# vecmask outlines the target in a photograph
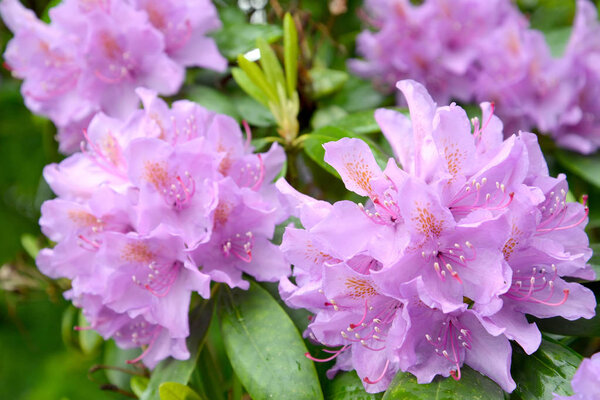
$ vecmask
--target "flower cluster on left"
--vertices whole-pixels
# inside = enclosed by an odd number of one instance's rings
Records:
[[[113,338],[123,348],[142,347],[144,352],[132,362],[142,360],[149,368],[168,355],[181,360],[189,357],[185,339],[189,335],[188,312],[192,293],[196,292],[205,298],[210,297],[210,281],[223,282],[232,287],[247,289],[249,285],[242,277],[245,272],[258,280],[276,281],[289,273],[289,268],[276,246],[270,243],[276,224],[287,218],[278,203],[276,190],[271,183],[283,166],[285,155],[280,146],[274,144],[267,153],[254,154],[249,135],[245,141],[238,123],[230,117],[209,111],[189,101],[176,101],[171,108],[153,92],[147,89],[137,89],[145,109],[135,111],[127,119],[114,119],[102,113],[95,115],[86,131],[82,151],[44,169],[44,177],[58,197],[43,204],[40,222],[43,232],[57,245],[51,249],[42,249],[36,261],[42,272],[53,278],[65,277],[72,280],[72,288],[64,295],[81,308],[90,325],[105,338]]]
[[[97,112],[103,112],[113,117],[125,118],[138,107],[139,102],[135,92],[135,87],[144,86],[165,95],[175,95],[183,83],[186,67],[195,66],[221,71],[226,70],[227,62],[220,54],[213,39],[205,36],[207,32],[220,28],[221,24],[216,9],[209,0],[65,0],[49,11],[51,23],[46,25],[16,0],[3,0],[0,4],[0,15],[15,36],[9,43],[5,55],[6,65],[16,78],[23,79],[22,94],[29,109],[52,120],[57,126],[61,152],[70,153],[78,149],[82,131]]]

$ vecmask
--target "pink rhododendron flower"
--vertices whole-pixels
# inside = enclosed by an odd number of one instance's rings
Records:
[[[238,124],[230,117],[211,112],[189,101],[178,101],[170,108],[150,90],[138,89],[146,109],[136,111],[126,119],[115,119],[101,113],[95,116],[85,133],[87,143],[82,145],[82,152],[72,155],[60,163],[47,166],[44,172],[47,181],[58,197],[43,204],[40,222],[43,232],[57,244],[53,249],[42,249],[37,259],[40,271],[54,278],[64,277],[72,280],[72,288],[66,295],[82,308],[92,327],[106,338],[113,337],[121,347],[146,347],[140,358],[150,367],[169,355],[179,358],[188,357],[184,339],[189,335],[188,313],[192,291],[209,298],[211,281],[224,282],[233,287],[249,288],[243,272],[263,281],[276,281],[289,273],[289,266],[276,246],[270,242],[276,225],[287,217],[279,205],[276,190],[272,182],[284,163],[284,151],[276,144],[266,153],[254,154],[249,141],[244,141]]]
[[[589,358],[584,359],[573,377],[571,384],[575,394],[572,396],[561,396],[555,395],[554,400],[595,400],[598,396],[600,392],[600,353],[596,353]]]
[[[182,85],[186,66],[197,66],[223,71],[226,67],[226,60],[219,54],[213,39],[206,37],[206,33],[221,26],[214,7],[209,1],[125,1],[103,0],[95,1],[67,0],[50,10],[51,24],[45,24],[16,0],[3,0],[0,4],[0,14],[15,36],[9,43],[5,55],[6,63],[15,77],[23,79],[22,92],[27,106],[34,112],[47,117],[57,125],[61,152],[74,152],[83,138],[82,133],[96,113],[102,112],[112,117],[125,118],[138,107],[139,101],[134,89],[143,86],[165,95],[174,95]]]
[[[382,171],[366,143],[349,137],[325,144],[325,161],[337,170],[348,189],[368,199],[363,205],[343,200],[332,205],[298,193],[283,180],[276,182],[290,209],[300,217],[304,229],[287,227],[281,248],[288,260],[294,265],[293,278],[280,280],[280,294],[290,307],[306,308],[315,314],[305,333],[314,340],[333,349],[325,360],[338,359],[330,375],[339,370],[356,370],[369,393],[385,390],[398,370],[413,373],[421,384],[430,382],[437,374],[460,379],[462,365],[467,365],[493,379],[508,393],[516,387],[510,373],[511,348],[509,340],[517,341],[529,355],[537,349],[542,337],[535,324],[527,323],[526,314],[542,317],[561,316],[568,319],[592,318],[596,303],[593,293],[579,284],[566,281],[562,277],[592,278],[595,274],[586,263],[591,255],[584,229],[588,212],[586,205],[566,202],[567,186],[565,177],[551,178],[534,134],[523,132],[504,139],[502,122],[494,115],[490,103],[482,103],[483,122],[474,119],[471,124],[464,110],[454,104],[438,108],[423,86],[412,80],[397,83],[409,106],[410,119],[394,110],[377,109],[375,117],[396,155]]]

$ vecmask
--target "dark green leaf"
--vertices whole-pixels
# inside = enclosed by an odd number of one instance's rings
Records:
[[[351,76],[340,91],[329,97],[322,100],[323,105],[336,105],[344,109],[349,113],[368,109],[372,109],[381,106],[385,99],[385,96],[375,90],[370,82]]]
[[[600,246],[599,242],[594,244],[589,245],[593,251],[593,253],[592,257],[589,261],[590,264],[596,275],[596,280],[600,280]]]
[[[304,355],[308,350],[291,320],[272,297],[256,283],[251,282],[249,291],[236,290],[224,294],[224,303],[221,309],[221,327],[227,353],[236,374],[250,395],[255,400],[272,399],[322,399],[323,397],[314,365]]]
[[[376,400],[382,398],[383,393],[373,394],[366,393],[363,384],[354,370],[350,372],[344,372],[338,373],[334,379],[327,382],[324,389],[325,400]]]
[[[528,356],[517,346],[513,346],[512,375],[517,384],[517,389],[512,393],[511,399],[534,400],[553,400],[553,392],[562,395],[572,395],[571,380],[582,359],[580,355],[559,343],[549,339],[544,339],[539,349],[533,354]]]
[[[128,349],[121,349],[115,344],[114,339],[106,342],[104,349],[104,364],[108,366],[112,366],[120,368],[131,368],[125,361],[133,359],[140,354],[140,349],[136,348]],[[121,388],[127,388],[130,384],[130,379],[131,375],[114,369],[106,369],[105,373],[109,382]]]
[[[230,60],[235,60],[239,54],[243,54],[255,48],[257,39],[262,38],[269,43],[276,41],[282,37],[282,30],[279,26],[258,24],[250,24],[245,22],[243,23],[234,23],[226,26],[221,30],[212,34],[216,41],[220,51],[224,56]]]
[[[142,400],[159,400],[159,387],[162,382],[175,382],[183,384],[187,384],[196,365],[213,313],[213,300],[209,301],[205,301],[193,311],[190,316],[190,335],[187,340],[187,344],[191,357],[187,360],[177,360],[170,358],[161,362],[153,371],[147,389],[140,398]]]
[[[590,156],[584,156],[568,151],[558,149],[555,153],[557,158],[562,165],[590,183],[600,188],[600,155]]]
[[[322,68],[314,68],[308,71],[312,84],[311,91],[313,99],[318,99],[336,92],[341,89],[348,80],[350,76],[346,72],[337,70]]]
[[[132,391],[136,396],[141,397],[148,386],[149,380],[148,378],[141,376],[132,376],[130,382],[130,386]]]
[[[228,115],[239,121],[240,117],[235,106],[232,102],[229,96],[215,89],[204,86],[194,86],[189,91],[187,95],[188,99],[197,103],[210,110],[220,113]]]
[[[298,37],[295,23],[292,16],[288,13],[284,17],[284,64],[286,79],[286,86],[288,95],[290,98],[296,90],[298,69]]]
[[[504,391],[492,380],[467,366],[461,368],[461,378],[458,382],[448,376],[448,378],[436,377],[432,383],[426,384],[419,384],[413,374],[400,372],[396,376],[383,396],[383,400],[504,400]]]
[[[163,382],[159,387],[160,400],[202,400],[200,396],[187,386],[183,384],[176,382]]]
[[[259,127],[267,127],[274,126],[276,123],[272,113],[265,107],[250,97],[242,95],[232,95],[232,100],[241,118],[246,121],[251,125]]]
[[[591,319],[586,319],[582,318],[572,321],[570,321],[560,317],[549,318],[545,319],[532,318],[532,321],[536,322],[540,330],[544,332],[567,336],[592,337],[600,337],[600,304],[598,304],[596,308],[596,316]]]

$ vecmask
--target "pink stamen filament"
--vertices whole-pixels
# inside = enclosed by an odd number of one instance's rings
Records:
[[[368,299],[366,299],[365,302],[365,309],[362,318],[359,322],[355,324],[351,323],[349,326],[353,329],[361,325],[365,320],[369,310],[368,303]]]
[[[375,384],[382,380],[384,378],[387,371],[390,363],[389,359],[388,359],[381,374],[377,379],[373,380],[367,377],[364,378],[363,381],[368,384]]]
[[[96,165],[108,173],[122,178],[126,178],[125,173],[119,170],[117,165],[114,164],[104,153],[98,146],[98,145],[91,140],[88,134],[87,129],[83,129],[82,133],[90,148],[93,152],[93,154],[89,153],[85,147],[82,141],[80,146],[82,153],[88,156],[94,161]],[[119,150],[119,160],[122,166],[124,164],[124,160],[121,154],[120,147]],[[103,163],[99,162],[98,159],[99,157]]]
[[[250,188],[253,190],[258,190],[263,182],[265,174],[265,169],[264,162],[263,162],[261,154],[257,154],[257,156],[259,164],[259,175],[256,180],[255,184]]]
[[[332,360],[339,356],[349,345],[344,345],[343,347],[338,350],[334,352],[332,356],[324,359],[319,359],[312,356],[309,352],[305,353],[305,357],[306,357],[315,362],[327,362]],[[330,353],[330,351],[327,352]]]
[[[187,20],[186,18],[184,25],[185,23],[185,29],[183,38],[175,42],[169,43],[167,52],[174,52],[184,47],[189,41],[192,35],[192,28],[191,23],[188,18]],[[169,37],[174,37],[170,35]]]
[[[89,239],[83,235],[79,235],[78,238],[88,245],[92,246],[92,249],[88,249],[94,251],[99,249],[101,246],[101,242]]]
[[[252,138],[252,133],[249,125],[247,121],[246,120],[242,120],[242,124],[244,128],[246,134],[246,138],[245,147],[247,149],[250,147]]]

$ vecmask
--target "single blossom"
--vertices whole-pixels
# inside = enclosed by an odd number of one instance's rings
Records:
[[[306,308],[314,314],[305,335],[328,347],[326,357],[307,356],[316,361],[338,360],[328,376],[339,370],[356,370],[368,392],[384,391],[397,371],[412,372],[420,383],[429,383],[437,374],[460,379],[462,365],[468,365],[493,379],[508,393],[516,386],[510,374],[511,347],[509,341],[514,340],[530,354],[538,348],[542,337],[537,327],[526,320],[526,313],[542,318],[560,316],[569,319],[592,318],[596,303],[593,293],[580,284],[567,281],[564,277],[594,278],[588,263],[591,253],[584,229],[589,209],[583,204],[566,202],[567,187],[565,176],[550,177],[535,135],[523,131],[504,140],[503,126],[490,103],[482,103],[482,120],[469,120],[464,110],[454,104],[438,108],[423,86],[413,81],[399,81],[398,86],[408,102],[410,118],[392,110],[376,110],[375,117],[396,156],[381,170],[367,144],[351,137],[325,144],[325,161],[335,168],[348,189],[367,199],[363,205],[343,200],[332,205],[298,193],[282,179],[276,183],[289,209],[300,218],[303,228],[287,227],[280,250],[294,267],[293,277],[280,280],[280,294],[289,307]]]
[[[113,337],[119,346],[126,348],[143,346],[144,350],[134,362],[141,360],[150,367],[169,355],[180,359],[189,357],[184,340],[189,336],[188,313],[193,292],[209,298],[211,281],[223,282],[233,287],[248,288],[243,272],[262,281],[276,281],[289,274],[289,267],[277,247],[270,242],[276,225],[287,217],[280,205],[272,182],[284,162],[283,149],[274,144],[267,153],[255,154],[248,137],[245,141],[239,126],[232,118],[209,111],[189,101],[176,101],[171,108],[153,92],[139,88],[138,94],[145,106],[125,119],[113,118],[101,113],[95,116],[86,131],[82,151],[44,169],[44,176],[58,197],[43,204],[40,224],[44,233],[56,243],[55,247],[41,250],[37,259],[40,270],[50,277],[71,279],[72,287],[65,295],[81,308],[92,328],[106,338]]]

